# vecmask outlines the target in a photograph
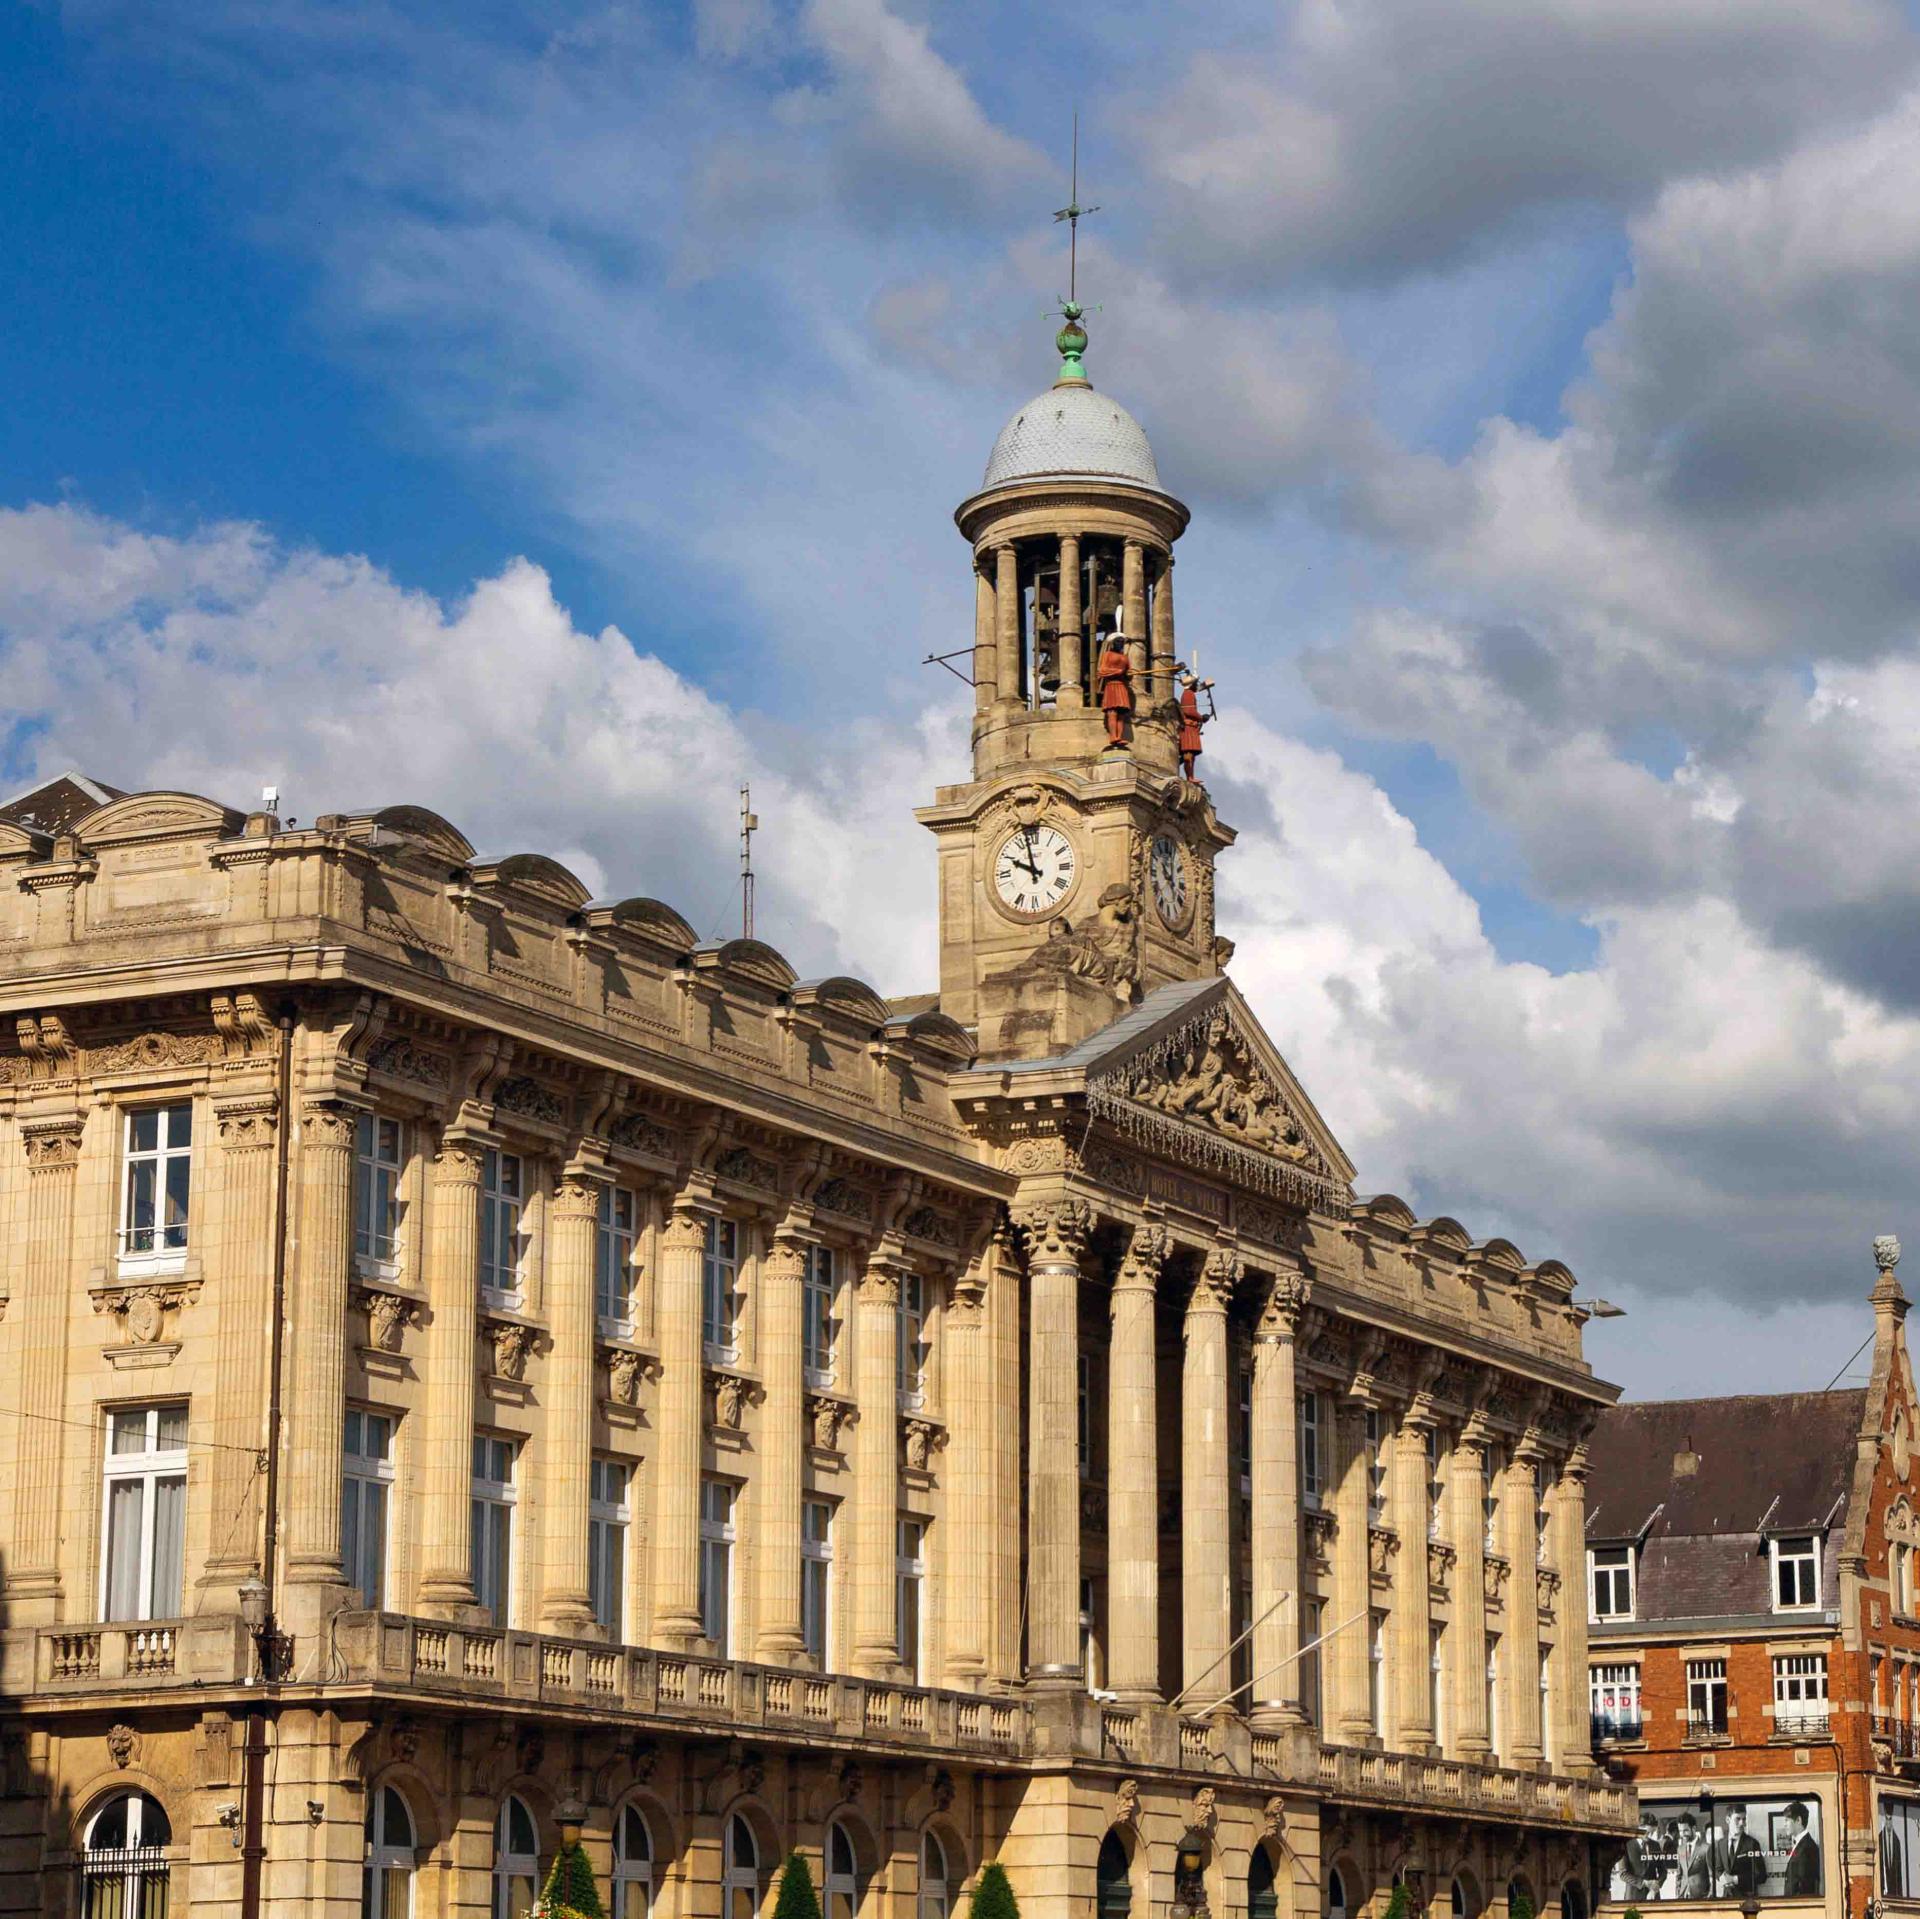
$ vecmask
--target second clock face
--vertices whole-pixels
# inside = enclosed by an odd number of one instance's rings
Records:
[[[1150,881],[1155,906],[1164,922],[1172,928],[1185,922],[1189,908],[1189,887],[1185,852],[1179,841],[1163,833],[1153,840],[1150,852]]]
[[[1069,838],[1057,828],[1046,825],[1019,828],[1001,844],[993,868],[994,886],[999,899],[1008,910],[1022,917],[1037,918],[1050,914],[1064,902],[1077,880],[1077,859]]]

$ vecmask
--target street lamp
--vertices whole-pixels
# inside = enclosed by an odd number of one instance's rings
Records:
[[[1588,1300],[1574,1300],[1570,1302],[1572,1311],[1584,1318],[1609,1319],[1626,1316],[1626,1309],[1603,1298],[1596,1297]]]
[[[587,1809],[578,1799],[570,1794],[558,1807],[556,1813],[563,1849],[578,1846]]]

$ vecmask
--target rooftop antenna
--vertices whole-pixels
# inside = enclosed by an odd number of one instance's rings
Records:
[[[1067,206],[1054,212],[1055,223],[1065,219],[1070,227],[1070,271],[1068,305],[1077,303],[1077,225],[1080,218],[1100,210],[1098,206],[1081,206],[1078,202],[1077,175],[1077,109],[1073,116],[1070,200]]]
[[[742,937],[749,939],[754,938],[754,899],[755,877],[751,862],[751,838],[759,825],[757,815],[751,811],[750,786],[744,783],[740,789],[741,888],[742,904]]]

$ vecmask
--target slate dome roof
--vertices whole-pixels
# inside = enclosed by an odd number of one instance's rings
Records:
[[[1027,479],[1071,475],[1111,479],[1164,491],[1146,434],[1131,414],[1117,402],[1095,390],[1084,378],[1060,383],[1032,399],[1016,412],[998,436],[986,467],[983,491]]]

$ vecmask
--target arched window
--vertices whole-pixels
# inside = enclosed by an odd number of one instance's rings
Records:
[[[1099,1919],[1125,1919],[1131,1904],[1131,1885],[1129,1863],[1124,1845],[1117,1834],[1110,1830],[1103,1839],[1097,1859],[1097,1900]]]
[[[758,1845],[748,1821],[737,1813],[729,1822],[723,1892],[723,1919],[754,1919],[760,1900]]]
[[[165,1850],[171,1843],[170,1823],[159,1802],[143,1792],[117,1795],[98,1811],[88,1826],[83,1849],[84,1919],[166,1919],[169,1879]]]
[[[1451,1881],[1450,1906],[1453,1919],[1467,1919],[1467,1902],[1465,1890],[1457,1877]]]
[[[650,1830],[642,1813],[636,1806],[628,1805],[621,1813],[616,1825],[614,1843],[614,1919],[646,1919],[651,1899],[653,1848]]]
[[[826,1919],[854,1919],[861,1901],[862,1890],[854,1845],[845,1827],[835,1821],[828,1829],[825,1861]]]
[[[539,1882],[538,1844],[534,1819],[522,1799],[511,1795],[503,1802],[496,1822],[493,1869],[492,1919],[527,1919],[537,1899]]]
[[[1277,1905],[1274,1862],[1265,1845],[1256,1845],[1251,1856],[1248,1874],[1248,1919],[1276,1919]]]
[[[1326,1919],[1347,1919],[1347,1896],[1342,1874],[1336,1868],[1329,1871],[1327,1884],[1326,1907]]]
[[[1535,1910],[1530,1891],[1523,1879],[1515,1878],[1509,1882],[1507,1889],[1507,1909],[1509,1915],[1523,1909],[1530,1913]]]
[[[361,1905],[362,1919],[411,1919],[411,1893],[417,1842],[411,1814],[402,1795],[391,1785],[369,1795],[364,1831],[365,1844]]]
[[[951,1902],[945,1849],[939,1839],[929,1830],[923,1837],[919,1899],[919,1919],[949,1919]]]
[[[1562,1919],[1587,1919],[1587,1902],[1584,1889],[1578,1881],[1570,1880],[1563,1885],[1561,1896],[1561,1907]]]

